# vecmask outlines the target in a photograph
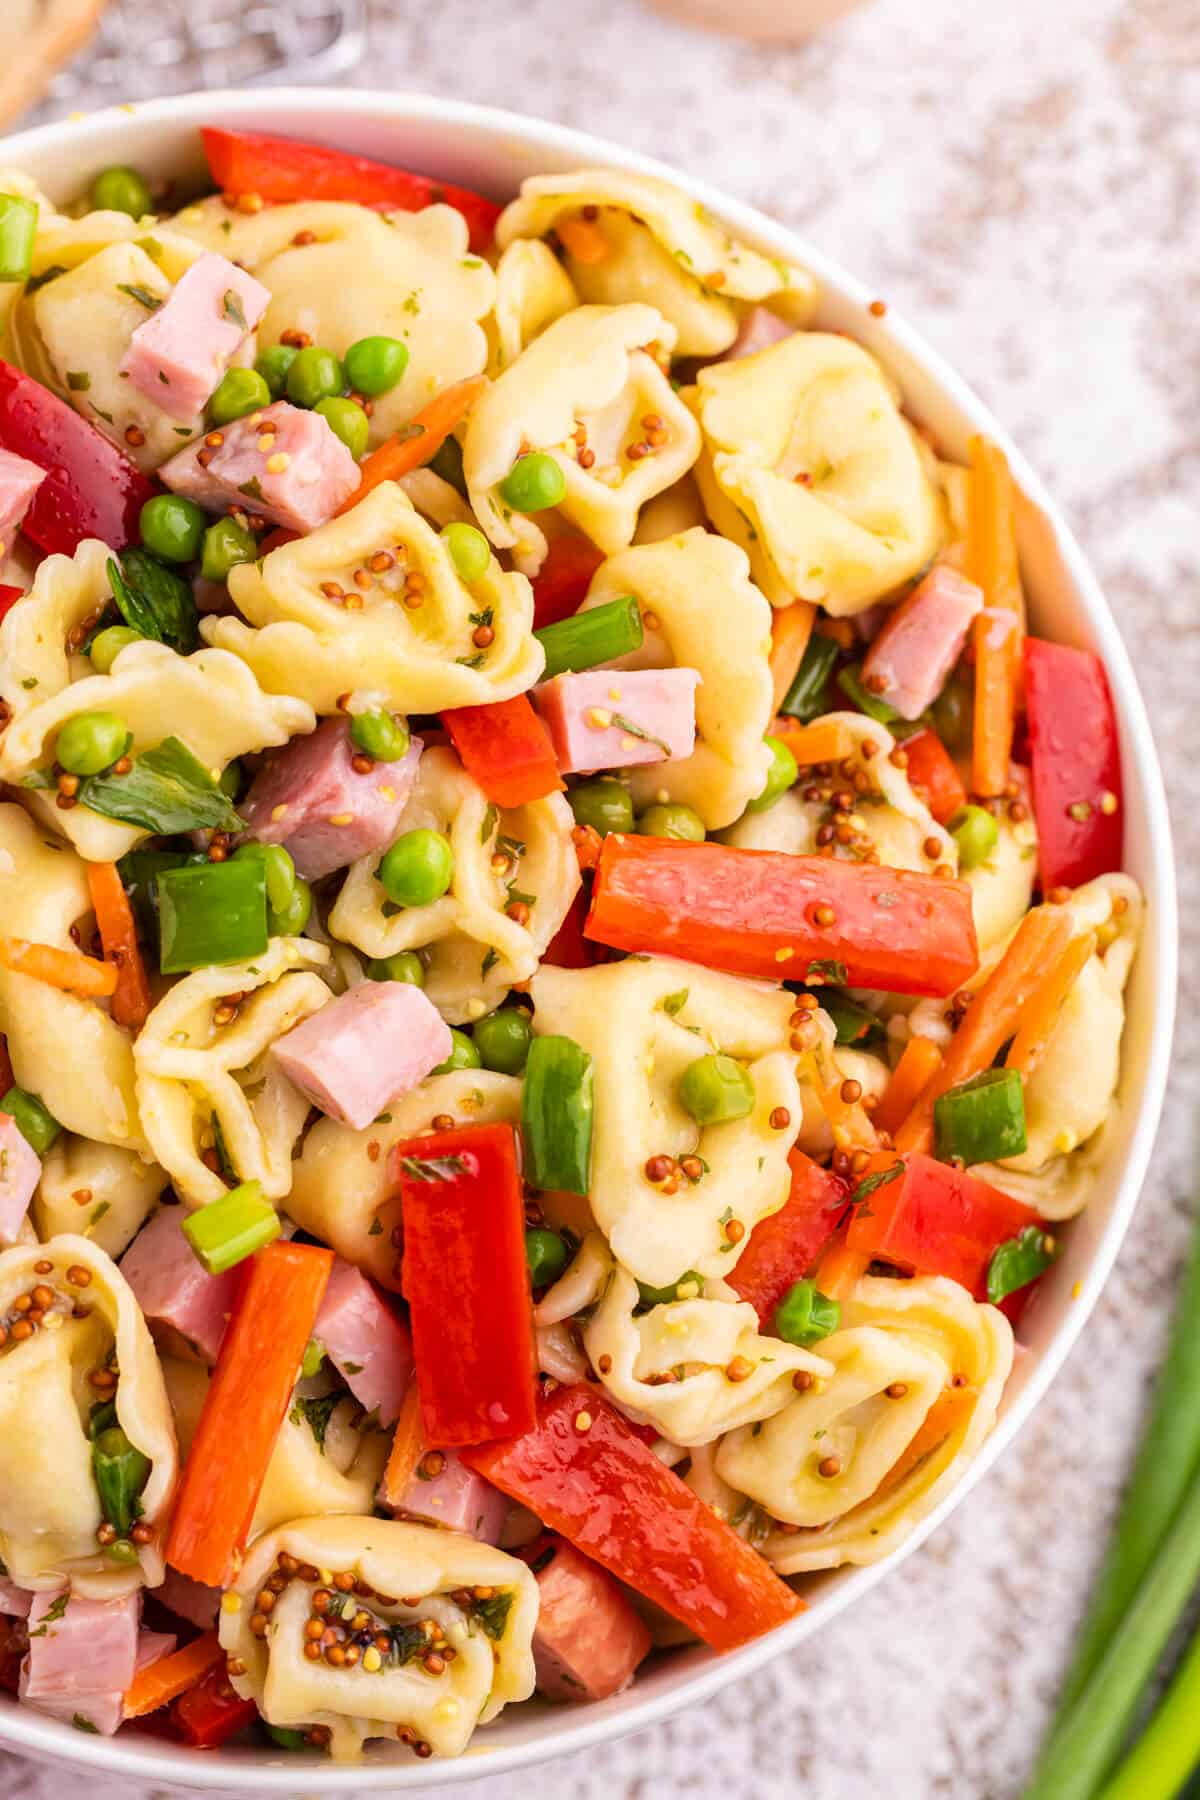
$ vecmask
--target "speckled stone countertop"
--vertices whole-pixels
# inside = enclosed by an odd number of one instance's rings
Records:
[[[993,407],[1059,498],[1095,564],[1141,676],[1168,776],[1185,896],[1200,855],[1200,813],[1189,783],[1200,763],[1198,559],[1200,313],[1193,297],[1200,238],[1200,9],[1194,0],[880,0],[804,48],[768,49],[693,33],[648,14],[636,1],[498,0],[373,0],[368,55],[354,79],[503,104],[625,140],[705,177],[798,227],[912,318]],[[1185,1240],[1196,1151],[1200,993],[1196,915],[1184,904],[1184,977],[1171,1097],[1150,1184],[1112,1282],[1059,1381],[1016,1445],[929,1544],[812,1643],[702,1707],[605,1750],[471,1787],[482,1799],[629,1800],[687,1793],[690,1800],[1010,1800],[1031,1760],[1113,1509],[1165,1328],[1165,1306]],[[2,1792],[58,1800],[64,1778],[1,1758]],[[131,1795],[130,1785],[87,1779],[91,1800]]]

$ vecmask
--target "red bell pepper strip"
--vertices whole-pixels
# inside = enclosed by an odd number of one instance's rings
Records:
[[[847,1250],[887,1262],[912,1274],[945,1276],[958,1282],[979,1299],[985,1299],[988,1265],[996,1249],[1028,1226],[1039,1222],[1035,1211],[971,1174],[916,1152],[903,1160],[903,1173],[874,1187],[857,1207],[846,1236]]]
[[[24,596],[25,590],[18,586],[7,584],[0,584],[0,622],[4,618],[16,603]]]
[[[729,1650],[767,1632],[803,1610],[804,1602],[775,1575],[768,1564],[660,1461],[599,1390],[582,1383],[558,1388],[540,1403],[536,1425],[520,1438],[464,1453],[463,1460],[608,1571],[667,1611],[714,1649]]]
[[[847,1210],[850,1188],[845,1180],[811,1160],[796,1148],[789,1153],[791,1180],[789,1196],[782,1208],[756,1224],[736,1265],[726,1278],[742,1299],[752,1302],[762,1323],[768,1324],[780,1299],[795,1282],[807,1276],[832,1237]]]
[[[549,733],[525,694],[497,703],[453,709],[441,713],[442,721],[466,769],[492,803],[505,808],[517,808],[564,788]]]
[[[537,1363],[525,1242],[524,1194],[514,1130],[508,1124],[470,1125],[398,1142],[392,1154],[402,1205],[404,1241],[402,1287],[409,1306],[423,1429],[427,1443],[448,1447],[479,1444],[528,1431],[535,1421]]]
[[[1115,713],[1103,664],[1093,653],[1030,637],[1025,644],[1025,686],[1032,768],[1032,794],[1039,841],[1039,867],[1044,890],[1060,885],[1073,887],[1120,868],[1123,836],[1121,766]]]
[[[541,568],[532,581],[534,604],[534,624],[537,629],[559,622],[577,611],[585,598],[593,576],[604,559],[602,552],[589,540],[578,534],[566,533],[552,540]]]
[[[585,883],[576,895],[562,923],[541,959],[543,964],[570,969],[589,968],[601,959],[602,953],[583,936],[583,929],[590,903],[590,893]]]
[[[159,491],[101,432],[45,387],[6,362],[0,361],[0,445],[47,471],[47,478],[38,488],[23,522],[22,531],[44,551],[72,554],[84,538],[98,538],[116,551],[139,540],[139,514],[144,503]]]
[[[208,1585],[225,1586],[242,1548],[334,1261],[330,1249],[277,1240],[249,1260],[231,1320],[225,1334],[182,1477],[166,1549],[166,1561],[182,1573]]]
[[[619,949],[670,955],[722,970],[774,980],[819,981],[897,992],[941,996],[951,993],[974,973],[979,963],[969,886],[962,882],[867,864],[705,843],[697,844],[612,833],[603,840],[586,936]]]
[[[224,1659],[199,1682],[173,1701],[170,1711],[171,1722],[185,1742],[195,1748],[208,1749],[223,1745],[258,1718],[258,1709],[253,1701],[239,1697],[230,1683]]]
[[[475,253],[489,248],[501,207],[476,192],[366,158],[323,146],[271,135],[204,127],[201,133],[209,166],[216,184],[228,195],[255,194],[273,203],[308,200],[351,202],[384,211],[418,211],[436,203],[446,203],[462,213],[470,228],[470,247]]]
[[[944,826],[967,804],[968,794],[956,767],[938,736],[932,729],[924,728],[903,741],[900,747],[907,760],[908,780],[919,798],[923,800],[938,823]]]

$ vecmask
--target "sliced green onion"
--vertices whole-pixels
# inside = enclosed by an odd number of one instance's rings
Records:
[[[792,1284],[777,1305],[774,1317],[775,1328],[781,1338],[795,1345],[806,1346],[816,1343],[838,1330],[842,1313],[839,1302],[820,1291],[814,1281],[805,1278]]]
[[[874,1032],[883,1029],[881,1020],[873,1013],[850,999],[845,994],[833,990],[823,989],[814,996],[835,1025],[837,1045],[850,1046],[862,1042]]]
[[[522,1129],[525,1151],[525,1179],[531,1187],[586,1195],[589,1187],[593,1124],[593,1060],[576,1042],[564,1036],[535,1036],[529,1050],[522,1093]]]
[[[318,1373],[325,1360],[326,1352],[322,1344],[317,1339],[313,1338],[308,1341],[301,1364],[300,1374],[302,1379],[310,1379]]]
[[[960,866],[964,871],[971,870],[985,862],[995,849],[1000,834],[996,818],[985,808],[975,805],[967,805],[951,821],[951,832],[958,846]]]
[[[127,853],[118,864],[118,871],[134,912],[140,936],[153,942],[157,934],[157,903],[156,882],[159,875],[165,871],[203,862],[207,865],[207,857],[201,852],[193,852],[139,849]]]
[[[39,1156],[44,1156],[60,1133],[62,1127],[37,1096],[17,1086],[12,1086],[0,1100],[0,1111],[11,1117],[29,1144]]]
[[[210,1275],[219,1275],[264,1247],[279,1236],[281,1228],[278,1214],[264,1195],[260,1182],[252,1180],[235,1187],[219,1199],[188,1214],[182,1223],[182,1229],[199,1261]]]
[[[1057,1241],[1039,1225],[1029,1225],[1018,1236],[998,1246],[990,1259],[987,1276],[987,1298],[993,1305],[1038,1278],[1056,1259],[1060,1252]]]
[[[1026,1149],[1027,1139],[1022,1077],[1016,1069],[990,1069],[943,1094],[934,1104],[935,1154],[944,1161],[955,1159],[968,1166],[1021,1154]]]
[[[532,1286],[538,1288],[547,1286],[558,1279],[568,1260],[567,1244],[560,1234],[546,1228],[527,1228],[525,1232],[525,1248]]]
[[[838,646],[835,639],[814,633],[810,637],[796,674],[779,710],[784,714],[808,723],[828,711],[828,683],[838,656]]]
[[[789,747],[779,738],[767,734],[763,741],[772,756],[765,785],[758,795],[747,803],[746,812],[756,813],[768,810],[798,781],[799,769],[795,758]]]
[[[655,1288],[638,1280],[639,1301],[641,1306],[648,1309],[663,1304],[669,1304],[677,1301],[702,1297],[706,1278],[694,1270],[687,1270],[671,1285],[661,1288]]]
[[[241,845],[234,853],[234,861],[260,862],[264,868],[268,905],[274,912],[284,912],[291,904],[297,881],[295,866],[292,857],[282,845],[261,843],[256,840]]]
[[[138,1498],[147,1483],[151,1470],[150,1460],[133,1445],[120,1425],[116,1423],[99,1432],[92,1440],[92,1469],[102,1511],[106,1520],[115,1527],[121,1537],[127,1536],[139,1513]]]
[[[837,684],[848,699],[864,714],[879,723],[889,725],[899,720],[901,715],[885,701],[865,688],[861,681],[861,665],[852,665],[844,668],[837,675]]]
[[[159,917],[160,969],[167,974],[247,960],[266,951],[268,940],[266,870],[262,861],[233,859],[224,863],[184,867],[159,873],[156,883]]]
[[[711,1125],[745,1117],[753,1110],[755,1098],[753,1082],[744,1067],[732,1057],[722,1054],[710,1054],[697,1059],[688,1066],[679,1084],[679,1100],[686,1111],[701,1125]]]
[[[311,1747],[303,1732],[290,1728],[275,1726],[264,1720],[260,1720],[266,1735],[278,1747],[291,1752],[299,1752]]]
[[[579,672],[616,659],[640,648],[644,639],[643,621],[636,597],[630,595],[583,611],[535,631],[534,635],[542,644],[546,654],[546,664],[541,678],[546,681],[564,672]]]
[[[30,274],[38,214],[37,204],[28,198],[0,193],[0,282],[24,282]]]

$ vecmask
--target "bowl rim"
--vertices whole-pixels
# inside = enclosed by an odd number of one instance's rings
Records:
[[[1071,1352],[1110,1274],[1140,1196],[1163,1106],[1176,1010],[1178,934],[1174,857],[1164,783],[1149,722],[1131,663],[1102,589],[1062,512],[992,412],[916,329],[891,312],[872,322],[874,341],[905,356],[974,426],[1003,445],[1019,488],[1052,529],[1070,583],[1106,667],[1123,733],[1123,749],[1144,787],[1148,874],[1155,890],[1153,990],[1146,1001],[1154,1016],[1137,1114],[1111,1212],[1067,1313],[1017,1396],[961,1479],[890,1557],[843,1574],[808,1611],[736,1651],[710,1659],[670,1690],[630,1704],[617,1715],[557,1712],[564,1722],[529,1740],[493,1747],[478,1738],[460,1759],[412,1764],[335,1765],[305,1757],[222,1760],[139,1740],[82,1736],[58,1721],[14,1705],[0,1709],[0,1741],[35,1754],[158,1784],[285,1793],[372,1792],[463,1783],[523,1768],[640,1731],[746,1677],[829,1622],[916,1551],[989,1470],[1027,1422]],[[83,162],[92,139],[109,138],[122,122],[160,128],[174,137],[209,121],[269,130],[273,118],[308,111],[315,136],[335,138],[339,126],[383,118],[458,126],[589,166],[616,167],[659,177],[681,187],[735,231],[812,270],[824,289],[865,310],[872,290],[797,232],[699,178],[605,137],[506,109],[408,91],[278,87],[213,90],[106,108],[9,135],[0,144],[3,163],[12,166],[74,141]]]

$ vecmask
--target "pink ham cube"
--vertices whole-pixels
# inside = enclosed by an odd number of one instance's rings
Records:
[[[353,456],[322,415],[281,401],[221,428],[219,446],[202,439],[180,451],[157,471],[166,486],[213,512],[223,512],[231,505],[243,506],[279,525],[304,535],[328,521],[359,487],[360,473]]]
[[[82,1719],[98,1733],[111,1736],[121,1724],[124,1694],[131,1684],[138,1665],[140,1594],[131,1594],[112,1601],[95,1601],[66,1591],[36,1594],[29,1615],[29,1650],[20,1674],[19,1698],[39,1711],[73,1722]]]
[[[750,307],[742,317],[735,341],[717,361],[736,360],[758,353],[795,334],[797,328],[761,304]]]
[[[154,1598],[172,1614],[204,1631],[214,1628],[218,1619],[221,1596],[221,1589],[198,1582],[167,1565],[162,1583],[154,1589]]]
[[[11,1617],[28,1618],[34,1596],[30,1591],[19,1587],[6,1577],[0,1579],[0,1613]]]
[[[591,671],[561,674],[535,690],[536,703],[550,733],[561,773],[570,773],[653,763],[690,756],[695,744],[695,692],[701,678],[695,669],[672,668],[636,671]]]
[[[358,1131],[367,1128],[392,1100],[411,1090],[452,1053],[450,1030],[423,991],[410,983],[364,981],[324,1006],[274,1043],[271,1053],[291,1082],[328,1116]]]
[[[862,677],[872,693],[894,708],[906,720],[916,720],[940,694],[947,676],[963,650],[969,630],[983,603],[982,590],[949,567],[934,567],[906,599],[893,609],[871,644],[862,664]]]
[[[368,773],[356,773],[348,721],[331,717],[308,736],[296,739],[265,761],[239,810],[247,825],[246,836],[264,843],[285,845],[302,877],[312,881],[346,866],[359,857],[387,847],[393,840],[415,780],[423,744],[414,738],[404,758],[392,763],[375,763]]]
[[[377,1411],[380,1425],[387,1428],[396,1421],[414,1369],[413,1345],[407,1328],[369,1280],[352,1265],[338,1257],[330,1275],[313,1333],[349,1386],[351,1393],[368,1412]]]
[[[0,1112],[0,1245],[11,1246],[15,1243],[41,1176],[41,1160],[28,1142],[11,1116]]]
[[[177,1636],[173,1633],[160,1632],[142,1628],[138,1635],[136,1659],[136,1668],[138,1672],[174,1652],[177,1644]]]
[[[6,449],[0,449],[0,555],[6,553],[11,547],[31,503],[47,472],[32,462]]]
[[[485,1543],[497,1546],[509,1507],[509,1499],[482,1476],[467,1467],[453,1450],[426,1453],[394,1511],[397,1515],[463,1532]],[[439,1456],[444,1460],[440,1472],[431,1475],[420,1472],[429,1459]]]
[[[207,252],[188,268],[156,311],[135,329],[119,370],[134,388],[171,418],[189,422],[200,414],[244,340],[257,327],[271,299],[270,291],[244,270],[217,253]]]
[[[238,1289],[240,1271],[236,1267],[214,1277],[202,1267],[182,1230],[185,1208],[165,1205],[145,1224],[121,1260],[120,1269],[161,1345],[171,1351],[210,1364],[215,1363]]]
[[[610,1697],[626,1687],[652,1646],[647,1628],[613,1577],[559,1536],[547,1533],[519,1553],[535,1574],[539,1590],[539,1610],[533,1645],[538,1692],[551,1700],[596,1701]]]

